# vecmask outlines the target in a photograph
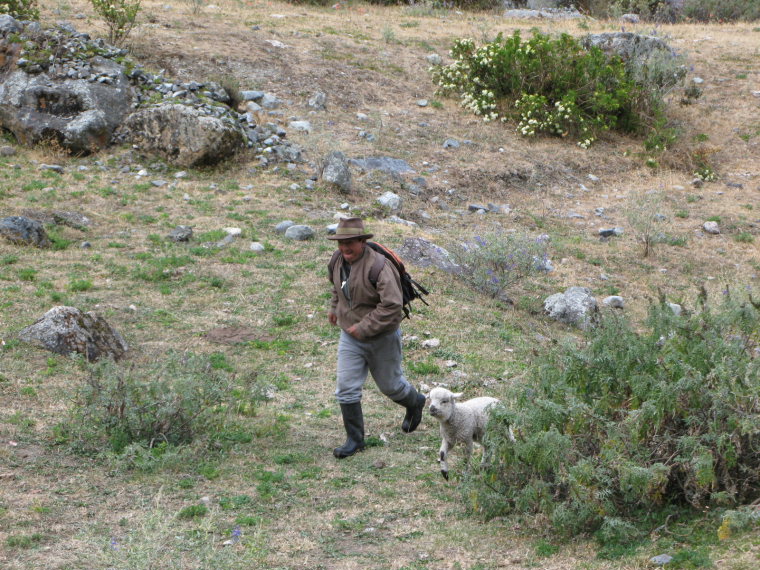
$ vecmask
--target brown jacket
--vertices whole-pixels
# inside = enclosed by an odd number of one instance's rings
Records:
[[[376,288],[369,282],[369,273],[377,255],[381,255],[366,245],[362,257],[351,265],[349,281],[350,302],[344,295],[341,289],[341,267],[344,259],[340,256],[333,269],[332,281],[333,285],[331,311],[336,314],[339,325],[344,331],[356,324],[359,339],[366,340],[397,329],[403,317],[402,308],[403,299],[399,275],[388,259],[379,275]]]

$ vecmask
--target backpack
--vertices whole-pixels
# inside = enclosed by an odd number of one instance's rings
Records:
[[[377,281],[380,273],[385,264],[385,258],[389,259],[399,275],[400,279],[403,299],[402,306],[405,318],[410,318],[411,307],[410,303],[416,299],[418,299],[427,306],[428,304],[423,297],[423,295],[428,295],[429,291],[423,286],[414,280],[406,270],[403,262],[395,252],[387,247],[375,242],[367,241],[366,245],[383,256],[378,256],[369,273],[369,280],[373,287],[377,287]],[[332,283],[334,267],[341,254],[338,249],[333,254],[328,264],[329,277]]]

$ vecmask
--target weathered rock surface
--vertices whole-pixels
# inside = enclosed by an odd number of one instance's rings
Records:
[[[213,82],[172,82],[161,73],[150,73],[126,59],[128,52],[77,32],[69,23],[43,29],[35,22],[20,22],[6,16],[0,22],[0,127],[11,131],[22,144],[32,145],[51,139],[73,153],[84,154],[98,150],[112,143],[138,144],[145,152],[157,154],[178,166],[209,165],[230,157],[236,150],[246,147],[262,152],[257,156],[263,166],[275,161],[302,162],[301,148],[285,139],[286,131],[274,123],[260,124],[253,112],[240,113],[228,106],[231,98],[221,86]],[[273,94],[244,91],[248,95],[258,97],[257,111],[280,102]]]
[[[426,267],[433,266],[451,274],[458,274],[462,272],[463,268],[452,260],[451,254],[446,249],[431,242],[423,238],[412,237],[414,238],[406,238],[403,245],[397,251],[398,255],[405,261],[421,267]]]
[[[107,356],[118,361],[128,350],[128,345],[121,335],[107,323],[105,319],[93,312],[83,313],[75,307],[57,306],[50,310],[33,324],[21,330],[19,334],[19,339],[55,353],[65,355],[76,353],[83,354],[88,361],[94,361]]]
[[[585,287],[570,287],[563,293],[559,293],[552,295],[545,299],[544,304],[544,309],[551,318],[569,325],[585,329],[591,324],[594,315],[598,309],[597,303],[595,299],[591,294],[591,290]]]
[[[351,159],[350,164],[364,171],[378,170],[397,175],[412,174],[416,171],[412,168],[408,163],[402,159],[384,156],[378,156],[359,159]]]
[[[140,146],[141,150],[157,154],[176,165],[186,167],[209,165],[231,156],[243,147],[244,136],[239,126],[221,118],[204,114],[200,109],[181,104],[169,103],[139,110],[127,117],[123,126],[127,138]]]
[[[57,141],[64,148],[75,153],[89,153],[107,146],[115,129],[130,111],[135,100],[132,87],[118,64],[108,59],[97,56],[90,60],[93,75],[111,77],[111,83],[92,82],[85,79],[64,79],[47,73],[31,74],[21,70],[0,74],[0,125],[11,132],[21,144],[31,145],[52,140]]]
[[[33,219],[21,216],[10,216],[0,220],[0,234],[8,240],[17,245],[30,245],[35,247],[44,248],[48,247],[52,244],[41,222]]]
[[[322,180],[326,183],[335,186],[341,193],[350,193],[352,185],[352,179],[346,156],[341,151],[332,151],[325,159],[324,166],[321,173]]]

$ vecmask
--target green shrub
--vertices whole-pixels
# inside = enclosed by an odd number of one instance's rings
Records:
[[[584,48],[578,40],[564,33],[556,38],[536,32],[524,43],[518,30],[510,37],[504,38],[501,34],[492,42],[479,48],[469,39],[456,39],[451,52],[454,62],[449,65],[430,68],[441,95],[459,96],[462,106],[489,121],[517,121],[517,131],[526,137],[541,133],[563,137],[572,137],[586,149],[602,131],[613,129],[629,132],[636,131],[643,124],[640,111],[652,109],[647,92],[632,79],[631,73],[619,57],[606,55],[597,47]]]
[[[141,7],[141,0],[135,0],[131,2],[128,0],[89,0],[98,14],[105,22],[109,32],[108,41],[114,45],[120,45],[127,37],[135,25],[137,15]]]
[[[39,12],[37,0],[0,0],[0,14],[6,14],[18,20],[30,20],[35,21],[39,20]]]
[[[67,441],[77,450],[86,453],[95,453],[108,450],[120,454],[136,443],[141,449],[131,448],[130,453],[160,455],[167,451],[164,445],[175,446],[189,443],[198,437],[220,431],[228,419],[228,414],[235,406],[234,386],[228,373],[205,357],[191,354],[170,353],[165,358],[157,359],[144,368],[118,364],[106,360],[89,366],[87,382],[77,392],[70,419],[59,428],[60,439]]]
[[[459,245],[452,249],[452,254],[455,260],[463,269],[461,277],[479,291],[495,298],[504,298],[508,289],[529,275],[540,271],[548,261],[548,240],[541,237],[537,238],[515,233],[496,232],[475,237],[473,242]]]
[[[746,0],[685,0],[682,13],[685,18],[702,22],[738,21],[736,20],[753,21],[760,19],[760,3],[756,2],[749,2]]]
[[[616,541],[615,535],[636,536],[633,527],[650,532],[654,520],[662,521],[669,510],[684,509],[695,514],[711,507],[747,504],[760,496],[760,403],[756,397],[760,390],[760,303],[736,298],[727,290],[715,308],[709,305],[704,290],[694,310],[677,316],[662,299],[650,307],[649,317],[642,327],[634,327],[624,316],[605,313],[598,326],[590,330],[582,343],[570,342],[552,351],[504,401],[512,403],[493,410],[485,445],[492,451],[493,463],[468,481],[476,509],[490,516],[513,513],[537,513],[551,520],[555,530],[566,535],[595,531],[600,542]]]
[[[205,516],[208,512],[208,508],[204,505],[190,505],[181,509],[177,514],[177,517],[181,519],[192,519],[199,518]]]

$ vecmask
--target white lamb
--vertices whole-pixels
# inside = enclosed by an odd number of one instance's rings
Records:
[[[480,443],[482,439],[488,419],[489,408],[500,401],[496,398],[490,397],[477,397],[464,402],[458,403],[457,398],[461,397],[463,393],[454,393],[442,387],[436,387],[429,393],[430,403],[429,411],[431,415],[439,421],[442,440],[438,459],[443,477],[448,480],[448,465],[446,461],[449,450],[454,447],[456,443],[464,443],[468,460],[471,455],[474,441]]]

